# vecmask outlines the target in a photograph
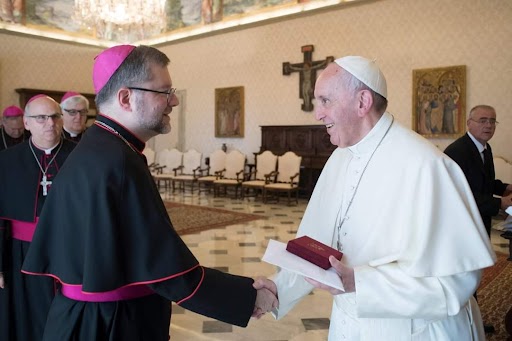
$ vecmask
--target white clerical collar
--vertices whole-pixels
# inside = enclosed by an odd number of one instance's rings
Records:
[[[70,134],[71,138],[72,136],[73,138],[78,136],[79,134],[71,132],[64,127],[63,128],[66,132]]]
[[[479,152],[480,153],[481,153],[487,148],[486,145],[481,144],[469,131],[467,133],[468,135],[476,146]]]
[[[42,148],[38,146],[32,141],[32,144],[37,148],[43,151],[46,155],[50,155],[53,149],[57,147],[59,145],[61,141],[59,139],[59,142],[55,145],[51,147],[46,149],[44,148]]]
[[[360,141],[354,145],[347,147],[352,153],[357,154],[361,154],[371,152],[375,149],[382,139],[383,135],[387,132],[389,127],[393,121],[393,116],[387,112],[385,112],[376,124],[366,136]]]

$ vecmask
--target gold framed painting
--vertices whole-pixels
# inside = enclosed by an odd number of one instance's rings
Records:
[[[237,86],[239,87],[219,88],[215,89],[215,137],[244,137],[244,86]]]
[[[414,131],[426,137],[439,138],[457,138],[465,133],[466,101],[466,66],[464,65],[445,67],[413,70],[413,104],[412,113],[413,117],[412,122]]]

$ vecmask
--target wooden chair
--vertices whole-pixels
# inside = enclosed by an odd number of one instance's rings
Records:
[[[201,176],[197,179],[199,191],[201,191],[201,185],[206,190],[210,191],[214,181],[218,178],[216,174],[224,170],[226,166],[226,153],[222,150],[215,150],[209,157],[209,164],[206,169],[201,169]]]
[[[224,170],[216,173],[217,178],[213,183],[214,192],[214,196],[218,196],[220,187],[224,189],[224,194],[227,194],[227,187],[235,187],[235,199],[238,198],[238,188],[240,187],[243,180],[246,157],[244,154],[237,150],[233,150],[226,155],[226,165]]]
[[[172,188],[174,192],[175,187],[173,180],[175,176],[175,170],[179,168],[182,164],[183,153],[176,149],[169,150],[165,149],[160,152],[159,158],[159,162],[161,169],[156,173],[158,174],[153,174],[153,177],[157,183],[158,187],[160,187],[160,182],[163,181],[165,189]]]
[[[191,189],[192,194],[194,190],[194,184],[197,182],[200,175],[202,153],[199,152],[193,149],[191,149],[183,154],[183,161],[182,165],[177,168],[174,172],[174,177],[172,181],[179,184],[179,188],[183,191],[185,190],[185,184],[189,182]]]
[[[167,158],[168,154],[171,151],[168,149],[164,149],[155,154],[155,161],[154,165],[150,169],[151,173],[153,177],[157,174],[162,174],[164,168],[166,168],[167,167],[163,164]]]
[[[288,205],[290,205],[292,193],[295,193],[295,200],[298,205],[299,175],[302,158],[293,152],[290,151],[278,157],[278,170],[266,177],[266,183],[263,189],[263,201],[267,203],[267,197],[269,193],[276,192],[276,198],[279,202],[279,192],[285,192],[288,196]]]
[[[242,187],[241,192],[242,198],[244,198],[246,192],[253,190],[256,197],[259,192],[263,192],[263,189],[266,183],[266,179],[271,174],[276,171],[277,161],[277,156],[271,152],[267,150],[257,155],[255,159],[255,169],[245,176],[246,180],[242,182],[241,187]]]

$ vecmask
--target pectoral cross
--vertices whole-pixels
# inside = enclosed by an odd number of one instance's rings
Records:
[[[307,45],[300,48],[304,55],[303,63],[298,63],[292,64],[288,62],[283,62],[283,75],[289,75],[293,72],[299,72],[300,78],[299,97],[304,100],[301,106],[301,109],[308,112],[313,111],[313,106],[312,102],[314,89],[316,80],[316,73],[318,69],[325,68],[329,63],[334,61],[334,56],[328,56],[325,60],[317,61],[313,61],[312,54],[314,50],[314,45]]]
[[[47,196],[48,192],[48,186],[51,186],[52,182],[53,181],[47,181],[47,179],[46,175],[43,175],[42,180],[40,183],[43,189],[43,196]]]

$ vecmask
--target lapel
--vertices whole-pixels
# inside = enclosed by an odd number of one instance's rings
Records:
[[[479,165],[479,169],[482,173],[486,173],[485,171],[484,164],[482,161],[481,153],[479,152],[477,147],[473,141],[469,136],[467,133],[464,136],[464,141],[469,148],[467,148],[470,152],[469,156],[470,156],[472,162]]]

